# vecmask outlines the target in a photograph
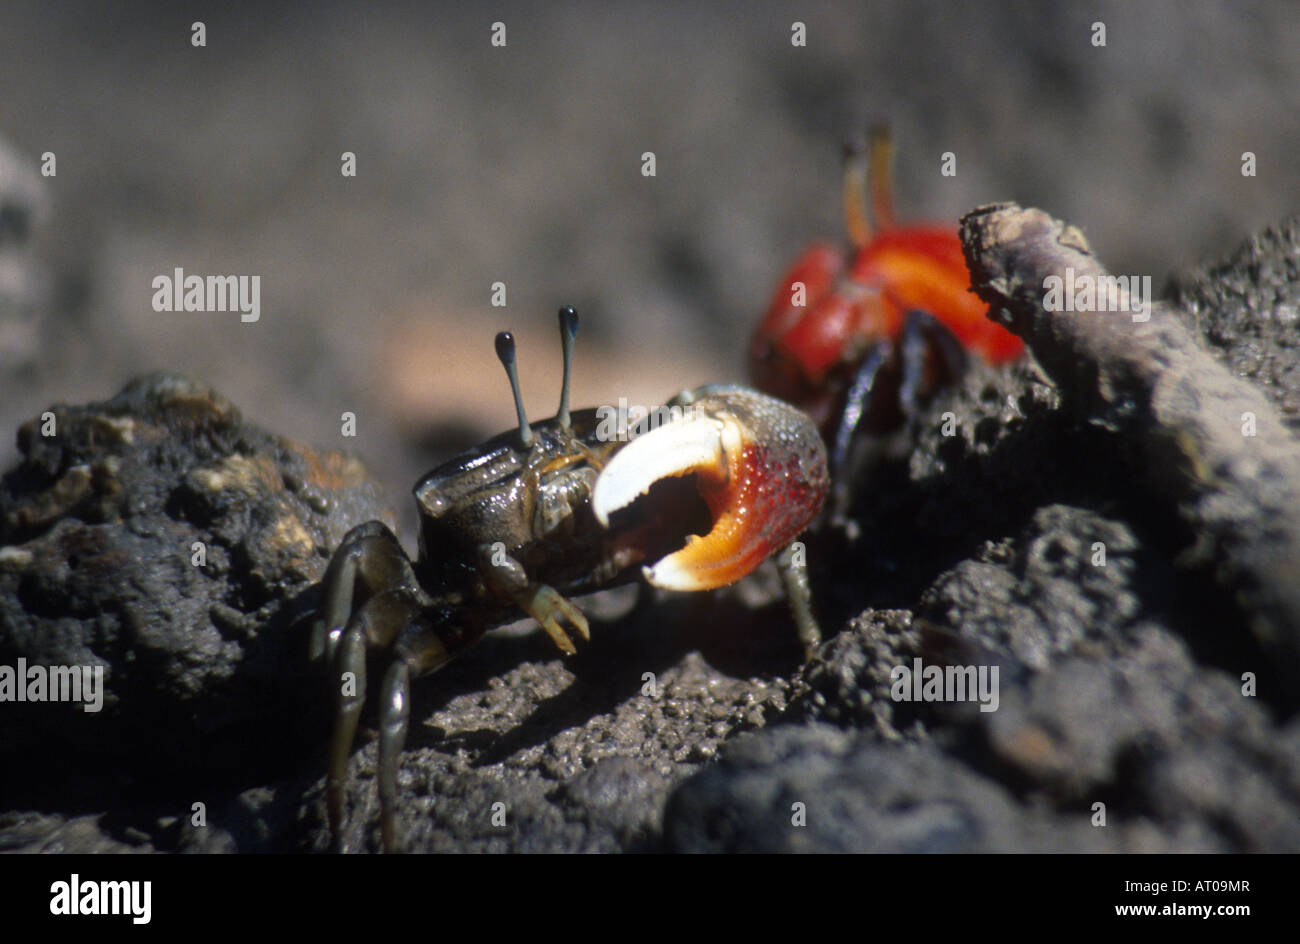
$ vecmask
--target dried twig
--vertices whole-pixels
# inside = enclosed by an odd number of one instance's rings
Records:
[[[1067,401],[1093,421],[1113,430],[1137,452],[1147,492],[1162,502],[1172,499],[1199,539],[1182,562],[1211,566],[1216,580],[1234,594],[1258,640],[1277,658],[1287,679],[1300,680],[1300,447],[1262,393],[1215,361],[1165,304],[1152,305],[1148,321],[1136,320],[1126,311],[1048,311],[1044,304],[1047,277],[1102,278],[1110,275],[1092,254],[1081,232],[1039,210],[1000,203],[978,208],[963,217],[961,235],[974,291],[991,305],[990,316],[1024,339]]]

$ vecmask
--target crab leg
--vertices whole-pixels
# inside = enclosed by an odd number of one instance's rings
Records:
[[[422,611],[420,595],[402,586],[369,598],[348,620],[335,653],[336,712],[326,783],[327,810],[332,834],[337,842],[341,837],[346,769],[367,690],[366,652],[372,646],[388,648]],[[381,710],[381,734],[379,768],[380,790],[385,849],[390,849],[397,759],[404,741],[409,713],[409,698],[406,692],[409,676],[405,653],[398,650],[383,683],[384,698]]]
[[[336,847],[341,847],[347,765],[367,693],[367,653],[370,648],[388,650],[392,659],[382,682],[378,771],[382,840],[385,851],[395,850],[396,775],[409,724],[411,676],[435,671],[481,637],[486,625],[461,612],[456,619],[436,607],[421,587],[395,535],[381,523],[373,520],[350,531],[332,560],[323,583],[324,601],[310,641],[312,656],[325,659],[331,668],[335,693],[335,713],[326,780],[327,815]]]
[[[322,583],[324,599],[317,619],[313,624],[309,653],[311,660],[326,658],[327,662],[333,663],[346,624],[352,613],[354,597],[359,587],[363,598],[400,586],[418,589],[419,584],[409,560],[393,532],[379,521],[371,521],[354,528],[346,535],[332,558]]]

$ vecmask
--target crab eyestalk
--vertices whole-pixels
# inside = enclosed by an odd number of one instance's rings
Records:
[[[532,445],[533,435],[527,419],[517,374],[515,345],[512,333],[505,331],[497,333],[495,340],[496,352],[506,371],[510,384],[515,403],[519,425],[519,437],[522,447],[527,448]]]
[[[877,231],[886,232],[895,228],[892,194],[892,166],[893,152],[891,132],[887,124],[878,124],[871,128],[866,140],[854,140],[846,144],[843,186],[843,198],[846,229],[855,248],[862,249],[872,241]]]
[[[892,169],[894,152],[891,130],[887,124],[881,123],[872,127],[869,134],[868,157],[869,192],[872,213],[876,225],[882,233],[896,228],[893,201],[894,186]]]
[[[672,420],[632,440],[612,457],[595,483],[591,501],[596,518],[607,528],[611,514],[633,505],[660,480],[693,475],[697,491],[708,508],[712,524],[707,534],[687,536],[685,546],[643,568],[645,579],[654,586],[680,591],[699,591],[724,586],[747,576],[772,554],[785,547],[809,526],[819,513],[830,485],[825,448],[812,419],[789,404],[741,386],[710,386],[697,389],[670,404]]]
[[[569,305],[559,309],[558,318],[562,342],[563,364],[563,375],[560,405],[556,417],[562,427],[568,429],[571,424],[569,404],[571,372],[575,337],[578,329],[578,316],[576,310]]]

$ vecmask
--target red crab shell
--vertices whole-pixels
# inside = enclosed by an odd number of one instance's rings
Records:
[[[834,412],[843,391],[869,349],[883,339],[897,340],[906,311],[921,308],[945,324],[968,351],[996,365],[1018,358],[1024,347],[1020,340],[986,317],[986,307],[969,289],[969,277],[955,225],[894,226],[889,194],[887,135],[881,134],[872,146],[878,149],[876,189],[872,193],[879,228],[872,234],[865,208],[852,198],[846,201],[850,232],[856,228],[862,244],[847,251],[821,242],[804,251],[780,284],[750,345],[750,375],[759,388],[807,410],[825,432],[835,422]]]

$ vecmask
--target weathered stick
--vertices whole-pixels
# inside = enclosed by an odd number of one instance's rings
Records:
[[[1211,565],[1216,580],[1234,595],[1254,633],[1290,682],[1300,681],[1300,447],[1261,392],[1214,360],[1164,303],[1150,306],[1148,320],[1135,320],[1129,311],[1048,311],[1044,303],[1048,276],[1101,279],[1109,275],[1092,253],[1081,232],[1036,209],[1000,204],[979,207],[962,218],[961,236],[974,291],[991,306],[990,317],[1024,339],[1069,404],[1124,438],[1139,454],[1147,491],[1160,501],[1173,501],[1198,538],[1183,560],[1194,566]]]

